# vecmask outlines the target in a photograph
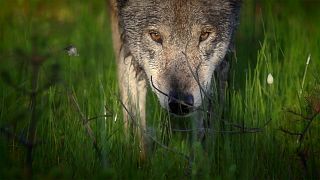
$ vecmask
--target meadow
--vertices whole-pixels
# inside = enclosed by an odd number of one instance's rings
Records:
[[[147,98],[148,137],[153,145],[146,161],[140,162],[138,141],[132,133],[128,139],[123,130],[122,107],[119,96],[114,56],[106,2],[97,0],[89,1],[48,1],[0,0],[0,179],[140,179],[320,179],[320,18],[320,1],[286,0],[244,0],[241,11],[240,23],[235,38],[235,52],[228,55],[231,61],[230,79],[225,104],[220,103],[214,86],[212,90],[214,97],[211,121],[212,127],[207,133],[207,137],[203,145],[192,140],[193,129],[189,118],[179,119],[171,116],[161,108],[154,94],[150,92]],[[70,55],[66,50],[72,45],[78,51]],[[267,81],[269,73],[273,78],[272,83]]]

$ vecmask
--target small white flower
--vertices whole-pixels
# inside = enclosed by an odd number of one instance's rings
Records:
[[[115,123],[117,120],[117,114],[115,114],[114,121]]]
[[[77,53],[77,48],[75,46],[71,45],[65,48],[65,49],[67,52],[69,56],[79,56],[78,51]]]
[[[309,65],[311,57],[311,54],[309,54],[307,60],[306,65]]]
[[[269,73],[267,77],[267,82],[269,85],[273,84],[273,77],[271,73]]]

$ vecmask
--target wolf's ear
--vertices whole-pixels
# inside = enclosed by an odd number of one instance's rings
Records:
[[[127,3],[129,0],[117,0],[117,4],[119,9],[123,8]]]
[[[237,22],[239,21],[239,17],[238,17],[240,13],[240,9],[242,4],[242,0],[229,0],[232,10],[232,11],[236,16],[236,22]]]
[[[231,5],[235,7],[240,7],[242,3],[242,0],[230,0]]]

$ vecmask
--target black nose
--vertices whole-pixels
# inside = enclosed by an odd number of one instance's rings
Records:
[[[171,113],[178,115],[185,115],[191,112],[193,108],[194,103],[194,99],[192,95],[188,94],[178,93],[174,92],[170,92],[169,95],[169,99],[168,101],[170,114]]]

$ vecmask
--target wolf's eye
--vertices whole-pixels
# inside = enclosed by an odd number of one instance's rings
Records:
[[[152,40],[158,43],[162,44],[163,41],[161,36],[159,32],[154,31],[150,31],[149,33]]]
[[[200,35],[199,40],[201,42],[206,40],[209,36],[211,32],[207,31],[202,31]]]

